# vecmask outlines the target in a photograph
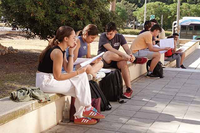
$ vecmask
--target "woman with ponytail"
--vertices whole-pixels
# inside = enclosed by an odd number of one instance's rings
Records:
[[[91,58],[91,44],[98,35],[98,30],[96,25],[92,24],[87,24],[89,25],[85,26],[83,30],[78,32],[78,34],[81,33],[81,35],[77,37],[77,42],[76,40],[77,46],[74,52],[74,60],[78,59],[76,58],[81,58],[85,57],[87,58]],[[103,67],[103,62],[100,60],[103,58],[99,58],[92,63],[92,67],[87,70],[88,78],[90,80],[100,81],[104,76],[105,78],[105,73],[101,72],[97,72]]]
[[[76,98],[75,103],[76,112],[74,116],[75,117],[74,122],[76,124],[85,124],[89,125],[98,123],[95,119],[101,119],[106,117],[97,112],[95,108],[91,106],[91,94],[88,79],[86,74],[86,70],[91,66],[87,66],[79,69],[73,72],[73,64],[74,50],[76,46],[75,40],[76,36],[74,31],[72,27],[66,26],[62,26],[57,30],[56,35],[46,48],[41,54],[39,58],[39,63],[38,70],[36,74],[36,87],[39,87],[43,91],[49,93],[59,93],[64,95],[68,95],[72,96]],[[67,47],[69,50],[69,57],[67,61],[65,50]],[[67,73],[61,73],[62,66]]]

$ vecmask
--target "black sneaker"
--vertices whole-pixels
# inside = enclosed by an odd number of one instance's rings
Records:
[[[185,69],[187,68],[183,65],[181,65],[180,68]]]
[[[149,77],[158,77],[152,73],[149,74],[148,72],[147,75]]]

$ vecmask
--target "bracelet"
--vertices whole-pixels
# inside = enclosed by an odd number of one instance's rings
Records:
[[[68,55],[68,57],[72,57],[73,59],[74,55]]]

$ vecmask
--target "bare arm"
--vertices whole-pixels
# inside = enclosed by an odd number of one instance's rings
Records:
[[[161,48],[153,47],[153,45],[149,43],[147,43],[148,47],[150,51],[157,52],[165,50],[169,50],[170,48],[169,47],[163,48]]]
[[[115,49],[108,43],[103,45],[107,50],[117,54],[120,56],[125,56],[123,55],[125,54],[120,51]]]
[[[78,54],[80,47],[81,43],[80,45],[80,40],[78,38],[76,41],[77,45],[75,50],[74,51],[74,61],[77,59],[78,55]]]
[[[128,45],[129,44],[126,44],[122,45],[123,48],[128,55],[131,55],[132,53]]]
[[[89,58],[91,58],[91,46],[89,42],[87,45],[87,53],[86,57]]]
[[[56,80],[63,80],[68,79],[77,75],[78,73],[77,71],[68,73],[66,74],[62,74],[61,72],[63,61],[63,55],[61,51],[57,49],[56,49],[52,51],[51,56],[50,54],[52,61],[53,59],[53,75]],[[67,65],[71,65],[69,66],[73,67],[73,63],[72,65],[69,61]]]

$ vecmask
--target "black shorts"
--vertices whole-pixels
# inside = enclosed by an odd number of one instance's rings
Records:
[[[110,64],[106,63],[107,62],[103,59],[102,58],[103,65],[104,63],[103,68],[112,68],[119,69],[117,66],[117,61],[111,61],[111,63]]]

